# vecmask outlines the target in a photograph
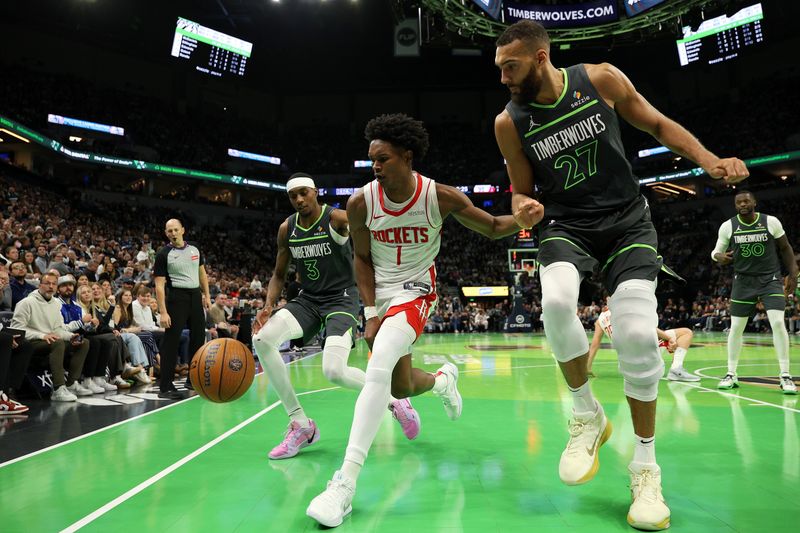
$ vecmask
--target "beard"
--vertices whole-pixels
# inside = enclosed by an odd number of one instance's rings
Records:
[[[517,87],[519,91],[517,94],[511,93],[511,99],[514,103],[523,104],[534,101],[541,87],[541,80],[536,77],[535,71],[532,68],[528,74]]]

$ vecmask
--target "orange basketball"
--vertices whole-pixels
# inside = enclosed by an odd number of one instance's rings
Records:
[[[189,371],[191,382],[196,392],[202,397],[213,402],[221,403],[236,400],[246,392],[252,383],[255,375],[255,363],[251,351],[243,344],[236,340],[228,338],[219,338],[206,343],[194,354]]]

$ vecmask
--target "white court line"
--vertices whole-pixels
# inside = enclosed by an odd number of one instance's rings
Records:
[[[13,464],[33,457],[86,438],[102,432],[122,425],[153,414],[197,398],[200,396],[193,396],[173,403],[121,421],[78,436],[16,458],[0,463],[0,469]],[[289,362],[287,366],[301,360],[305,360],[318,355],[323,352],[320,351],[311,355]],[[266,375],[264,371],[255,376]]]
[[[800,409],[789,407],[751,398],[717,389],[712,389],[691,383],[683,382],[687,386],[700,390],[702,392],[713,392],[725,396],[742,399],[752,402],[758,406],[769,406],[796,413],[800,413]],[[727,365],[707,367],[696,370],[695,374],[708,379],[718,379],[717,377],[705,375],[703,371],[721,368],[727,369]],[[750,366],[767,366],[774,365],[774,363],[750,363],[748,364],[740,364],[739,367]]]
[[[61,533],[72,533],[85,526],[157,482],[182,466],[248,425],[281,404],[281,401],[277,401],[257,413],[171,465],[88,515],[62,530]],[[297,396],[308,395],[338,389],[338,386],[298,393]]]

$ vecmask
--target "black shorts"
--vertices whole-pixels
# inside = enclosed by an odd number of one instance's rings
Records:
[[[302,291],[299,295],[286,304],[285,309],[289,311],[299,323],[303,330],[303,340],[308,341],[325,328],[325,337],[332,336],[342,336],[357,325],[357,317],[359,310],[359,301],[357,288],[354,286],[339,293],[324,296],[308,294]],[[356,335],[352,335],[353,340]]]
[[[738,274],[734,275],[731,297],[730,312],[732,316],[743,317],[748,317],[752,315],[758,299],[762,301],[766,310],[784,310],[786,302],[780,273],[761,275]]]
[[[607,290],[612,294],[619,284],[626,280],[639,279],[655,280],[662,268],[662,260],[657,251],[658,243],[656,231],[651,221],[649,206],[645,198],[640,196],[628,205],[613,213],[595,217],[566,218],[548,221],[545,207],[545,218],[539,226],[539,249],[537,260],[542,267],[557,262],[572,262],[584,278],[598,269]]]

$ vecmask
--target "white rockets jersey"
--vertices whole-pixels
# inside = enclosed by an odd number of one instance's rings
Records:
[[[415,193],[405,204],[395,204],[385,194],[380,184],[375,180],[363,187],[367,211],[366,223],[371,235],[371,250],[373,266],[375,271],[376,299],[383,300],[390,298],[402,290],[404,282],[417,281],[435,286],[435,274],[434,261],[440,250],[442,220],[434,181],[414,172],[417,181]]]
[[[602,330],[607,334],[609,338],[613,338],[612,337],[611,314],[609,310],[600,313],[597,320]]]

